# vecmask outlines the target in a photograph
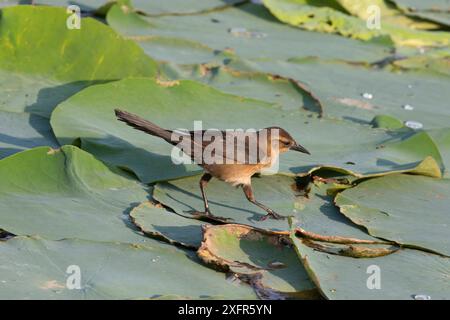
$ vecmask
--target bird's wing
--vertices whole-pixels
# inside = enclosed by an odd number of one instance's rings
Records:
[[[261,131],[249,131],[251,132],[237,131],[205,130],[200,131],[178,132],[174,131],[174,138],[171,143],[181,149],[197,163],[200,164],[204,163],[209,164],[227,163],[242,164],[256,164],[267,158],[268,154],[267,149],[267,138],[260,136]]]

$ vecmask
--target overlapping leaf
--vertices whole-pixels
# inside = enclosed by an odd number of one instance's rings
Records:
[[[224,226],[210,226],[205,229],[202,245],[198,251],[199,256],[204,262],[221,270],[234,272],[251,283],[262,298],[270,299],[301,298],[316,298],[320,297],[304,269],[298,262],[295,252],[291,245],[279,235],[262,232],[245,226],[228,224]]]
[[[332,35],[322,34],[315,34],[291,28],[276,21],[262,5],[247,4],[237,7],[231,7],[225,10],[205,14],[181,16],[169,16],[146,18],[133,13],[129,8],[124,10],[117,6],[112,7],[107,16],[108,24],[117,31],[140,42],[150,41],[156,36],[161,37],[182,39],[184,41],[197,42],[214,50],[232,52],[243,58],[255,58],[286,59],[294,57],[317,56],[322,58],[350,60],[352,56],[356,61],[367,61],[372,62],[384,58],[389,52],[391,46],[365,43]],[[196,51],[189,54],[194,55]]]
[[[426,1],[414,0],[392,0],[395,4],[407,14],[439,23],[448,26],[450,25],[450,8],[449,4],[447,0],[430,0]]]
[[[450,273],[450,259],[437,255],[411,249],[402,249],[389,255],[373,258],[356,258],[322,252],[307,245],[294,235],[291,235],[299,255],[309,274],[323,295],[329,299],[378,300],[406,300],[421,299],[429,297],[434,300],[449,299],[450,287],[448,280]],[[359,250],[366,250],[361,246]],[[357,244],[354,248],[358,248]]]
[[[448,33],[444,32],[430,32],[411,29],[403,26],[389,16],[387,22],[383,21],[383,26],[379,28],[367,28],[366,21],[345,14],[326,5],[318,7],[309,5],[309,1],[303,0],[264,0],[264,3],[277,18],[283,22],[308,30],[341,34],[341,35],[358,39],[365,40],[377,39],[383,36],[390,36],[395,43],[399,45],[414,46],[446,46],[450,43]],[[345,3],[345,1],[337,1],[340,3]]]
[[[184,251],[156,241],[150,241],[144,246],[82,240],[73,240],[51,241],[40,238],[17,237],[0,244],[0,263],[2,267],[0,294],[1,298],[16,299],[139,299],[175,296],[179,299],[252,299],[257,298],[251,287],[226,280],[223,274],[204,267],[194,253]],[[80,281],[78,287],[77,275]]]
[[[145,202],[132,209],[130,213],[131,218],[138,228],[144,232],[148,236],[163,240],[173,244],[180,245],[188,248],[195,249],[199,248],[202,240],[202,225],[207,225],[208,223],[185,217],[168,211],[163,208],[159,208],[149,202]]]
[[[375,115],[384,114],[393,116],[404,122],[411,121],[419,122],[426,129],[447,127],[450,122],[450,115],[449,110],[446,106],[450,96],[447,88],[450,82],[448,77],[422,72],[396,73],[367,69],[346,64],[339,64],[314,60],[298,60],[294,63],[269,61],[253,63],[248,63],[237,62],[231,65],[234,69],[255,70],[279,75],[301,81],[307,85],[321,101],[324,106],[324,114],[357,120],[370,121]],[[413,110],[404,107],[409,105]]]
[[[147,241],[130,222],[128,213],[136,204],[144,201],[148,196],[147,188],[116,169],[110,169],[91,155],[75,147],[65,146],[58,150],[54,150],[47,147],[41,147],[19,153],[4,159],[0,160],[0,227],[16,235],[39,235],[48,239],[77,238],[89,240],[141,243]]]
[[[2,8],[0,22],[0,80],[2,84],[0,104],[0,110],[19,112],[27,112],[49,117],[52,110],[57,104],[76,92],[93,83],[113,80],[132,75],[153,76],[156,72],[156,64],[144,54],[140,48],[131,41],[123,40],[109,28],[101,23],[90,18],[82,19],[80,30],[67,28],[66,23],[68,16],[65,9],[60,8],[24,6]],[[38,44],[36,39],[40,39]]]
[[[171,0],[159,1],[137,0],[121,0],[122,4],[126,4],[136,10],[150,16],[157,15],[173,15],[188,14],[201,13],[215,10],[219,10],[235,4],[242,3],[245,1],[241,0]]]
[[[394,241],[401,244],[424,248],[450,257],[450,244],[448,235],[450,231],[450,217],[448,213],[448,209],[450,202],[450,182],[447,178],[440,180],[421,176],[401,175],[393,175],[362,182],[355,187],[344,191],[336,196],[336,203],[340,208],[341,212],[355,223],[366,228],[371,235]]]
[[[0,111],[0,159],[20,151],[42,145],[47,145],[56,148],[58,144],[48,123],[48,119],[36,115],[32,115],[25,113],[18,113],[14,112]]]

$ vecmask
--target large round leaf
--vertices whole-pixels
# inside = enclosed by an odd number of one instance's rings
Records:
[[[132,209],[130,213],[131,218],[134,224],[148,236],[168,242],[176,245],[180,245],[188,248],[195,249],[199,249],[202,239],[202,226],[208,223],[188,218],[168,211],[163,208],[159,208],[149,202],[145,202]]]
[[[430,129],[429,133],[432,138],[435,142],[439,149],[440,153],[442,157],[443,163],[446,168],[450,168],[450,128],[443,128],[445,129],[431,130]],[[450,178],[450,171],[446,170],[444,173],[444,177],[449,178]]]
[[[84,151],[72,146],[65,146],[58,150],[54,150],[47,147],[41,147],[19,153],[0,161],[0,228],[17,235],[40,235],[49,239],[76,238],[103,241],[115,241],[139,243],[147,241],[129,221],[128,212],[137,204],[145,200],[148,196],[147,188],[116,169],[111,169]]]
[[[449,77],[422,72],[395,73],[384,71],[367,69],[347,64],[339,64],[310,59],[293,62],[267,61],[243,64],[238,62],[232,64],[232,68],[255,70],[279,75],[301,81],[307,85],[321,101],[324,106],[324,114],[331,116],[340,117],[352,120],[369,122],[375,115],[384,114],[396,117],[403,122],[410,121],[419,122],[426,129],[447,127],[450,122],[450,112],[447,106],[450,95],[448,88],[450,81]]]
[[[132,12],[128,9],[117,6],[112,7],[108,13],[107,18],[108,24],[122,34],[133,38],[139,42],[150,40],[155,36],[171,38],[178,38],[200,43],[214,50],[225,51],[231,51],[242,58],[257,58],[286,59],[294,57],[317,56],[321,58],[366,61],[375,61],[383,58],[389,51],[389,46],[377,44],[368,44],[349,39],[344,39],[338,36],[301,31],[279,23],[263,6],[252,4],[246,4],[236,7],[231,7],[223,10],[195,15],[151,17],[142,17]]]
[[[276,75],[267,74],[256,72],[242,72],[230,69],[225,66],[215,65],[201,65],[175,66],[172,64],[163,64],[165,74],[173,80],[182,79],[190,79],[205,83],[224,92],[241,96],[265,101],[282,107],[286,110],[290,109],[295,110],[302,108],[322,114],[322,107],[320,102],[308,88],[301,83],[292,79],[283,78]]]
[[[224,275],[203,266],[194,253],[185,251],[151,240],[146,246],[70,239],[58,241],[51,241],[38,238],[17,237],[0,244],[0,263],[2,270],[0,288],[0,297],[11,299],[132,299],[157,298],[163,296],[174,296],[180,299],[252,299],[257,298],[251,287],[226,280]],[[80,274],[79,288],[76,278]]]
[[[333,183],[326,184],[318,182],[314,184],[303,186],[290,177],[275,175],[251,179],[256,199],[280,214],[286,216],[294,216],[298,222],[293,227],[299,227],[307,231],[326,236],[333,236],[371,240],[376,240],[360,228],[356,227],[350,220],[341,214],[333,202],[333,196],[327,194],[327,190],[339,187]],[[288,221],[268,219],[264,221],[259,221],[266,212],[249,202],[246,198],[241,188],[234,188],[213,178],[206,188],[206,194],[208,198],[211,211],[214,215],[231,219],[231,222],[248,225],[259,228],[280,231],[289,231]],[[153,197],[179,214],[189,217],[195,216],[195,211],[203,211],[203,203],[198,183],[200,177],[192,177],[157,183],[154,188]]]
[[[383,300],[411,300],[429,296],[433,300],[450,299],[450,283],[448,279],[450,272],[450,259],[437,255],[411,249],[403,249],[388,255],[372,258],[356,258],[321,252],[307,245],[300,239],[293,235],[291,235],[299,255],[309,274],[323,295],[329,299],[336,299],[341,300],[348,299],[359,300],[357,299],[370,300],[376,299]]]
[[[38,146],[47,145],[56,148],[58,144],[52,132],[47,119],[36,115],[32,115],[25,113],[21,113],[0,111],[0,159],[20,151]]]
[[[426,1],[416,0],[392,0],[399,8],[409,15],[418,17],[424,19],[430,20],[450,27],[450,13],[449,4],[448,0],[430,0]]]
[[[450,41],[449,34],[445,32],[431,32],[416,30],[406,27],[396,19],[392,19],[389,15],[383,15],[382,28],[368,28],[366,19],[362,20],[329,7],[327,3],[323,4],[319,4],[320,7],[309,5],[310,1],[304,0],[264,0],[263,2],[277,18],[284,22],[303,29],[322,32],[336,33],[348,37],[365,40],[375,39],[388,34],[396,44],[421,47],[422,46],[435,46],[439,47],[448,45]],[[340,3],[345,3],[345,1],[337,1]],[[377,4],[371,2],[372,6]]]
[[[336,203],[340,208],[341,212],[357,224],[366,228],[371,235],[395,241],[401,244],[424,248],[450,256],[450,216],[447,211],[450,205],[450,180],[446,179],[440,180],[426,177],[406,175],[392,175],[365,181],[350,189],[345,190],[336,197]]]
[[[25,6],[18,6],[1,9],[0,26],[0,83],[4,83],[0,90],[0,110],[20,112],[24,111],[48,117],[56,104],[83,88],[93,83],[113,80],[132,75],[153,76],[156,72],[156,66],[152,59],[147,57],[135,43],[123,39],[107,26],[91,18],[81,19],[81,29],[67,29],[66,22],[68,15],[65,9],[61,8]]]
[[[208,11],[222,9],[227,6],[243,2],[243,0],[169,0],[159,1],[137,0],[128,0],[124,2],[129,4],[134,9],[147,15],[158,15],[181,14],[189,14],[200,13]]]
[[[284,111],[277,107],[264,102],[225,94],[210,87],[191,81],[183,81],[166,84],[148,79],[126,79],[113,83],[93,86],[75,95],[58,106],[52,115],[51,123],[56,136],[61,144],[71,143],[76,139],[81,138],[81,147],[103,160],[115,165],[129,168],[144,182],[152,182],[192,175],[199,172],[199,166],[187,164],[175,165],[171,156],[174,147],[161,139],[135,130],[118,121],[114,114],[114,107],[135,113],[162,127],[171,129],[184,128],[193,130],[195,121],[202,121],[202,129],[257,129],[273,126],[280,126],[286,129],[294,138],[311,152],[313,156],[308,156],[295,152],[289,152],[281,156],[279,172],[288,174],[305,173],[314,168],[325,166],[339,167],[357,175],[382,174],[396,170],[410,170],[418,166],[428,155],[440,162],[440,155],[435,145],[426,133],[420,132],[416,134],[407,130],[391,132],[342,120],[318,119],[301,110]],[[428,170],[428,175],[440,176],[439,168],[435,164],[432,170]]]
[[[235,188],[214,178],[206,187],[206,192],[212,214],[225,218],[233,219],[230,222],[254,226],[260,228],[280,231],[288,230],[288,225],[287,220],[276,220],[268,219],[264,221],[259,220],[267,213],[247,200],[241,188]],[[153,198],[173,209],[177,213],[189,217],[195,216],[195,211],[203,211],[204,207],[199,187],[198,187],[200,176],[186,178],[157,183],[154,189]],[[292,188],[295,183],[293,178],[276,175],[274,176],[268,176],[253,179],[253,186],[256,199],[280,214],[286,216],[292,214],[295,208],[295,195]]]
[[[283,299],[288,297],[311,298],[320,297],[302,265],[298,263],[298,259],[292,246],[284,240],[284,236],[262,232],[246,226],[229,224],[222,226],[210,226],[205,228],[202,245],[198,251],[198,255],[204,262],[222,270],[229,271],[245,276],[255,288],[261,297],[272,299]]]

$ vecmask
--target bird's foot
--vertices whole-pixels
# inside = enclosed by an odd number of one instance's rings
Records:
[[[193,211],[189,212],[193,217],[200,220],[209,221],[226,223],[231,221],[234,219],[222,217],[213,215],[210,211],[209,209],[208,209],[203,212],[197,211]]]
[[[260,218],[260,221],[265,221],[266,219],[271,218],[275,220],[282,220],[286,219],[286,217],[277,213],[273,211],[269,211],[266,215]]]

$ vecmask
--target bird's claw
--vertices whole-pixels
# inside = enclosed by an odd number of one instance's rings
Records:
[[[277,213],[273,211],[269,211],[266,215],[260,218],[260,221],[264,221],[268,219],[269,218],[271,218],[275,220],[282,220],[286,219],[286,217]]]
[[[207,220],[218,222],[225,222],[225,223],[233,220],[234,219],[222,217],[213,215],[210,211],[211,210],[205,210],[205,212],[195,211],[191,211],[190,214],[195,218],[200,220],[204,220],[209,221]]]

